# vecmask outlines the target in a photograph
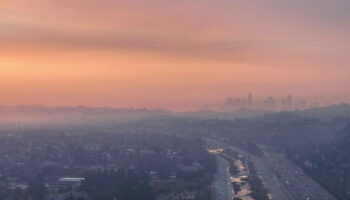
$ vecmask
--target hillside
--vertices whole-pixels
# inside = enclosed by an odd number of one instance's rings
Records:
[[[304,162],[305,168],[317,179],[334,193],[338,195],[340,199],[350,199],[350,155],[350,124],[346,127],[336,135],[336,138],[319,153],[313,156]]]

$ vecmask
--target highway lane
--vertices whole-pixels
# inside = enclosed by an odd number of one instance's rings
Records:
[[[264,158],[267,164],[275,174],[278,174],[278,178],[280,181],[281,185],[289,191],[289,193],[293,195],[294,199],[301,200],[336,200],[336,198],[323,188],[315,181],[307,175],[304,172],[300,167],[291,162],[281,153],[277,152],[273,150],[264,150],[264,154],[265,154]]]
[[[233,194],[233,189],[230,180],[229,163],[223,158],[219,156],[217,156],[217,174],[215,175],[215,179],[213,185],[213,198],[216,200],[232,200]]]
[[[256,168],[258,174],[270,192],[273,200],[336,200],[336,198],[323,188],[319,184],[306,174],[304,172],[301,168],[288,160],[283,154],[271,149],[267,150],[266,148],[264,151],[264,156],[261,158],[253,155],[241,149],[234,146],[228,147],[229,148],[238,152],[243,155],[249,158],[254,164]],[[267,177],[271,178],[266,178],[266,176],[261,176],[263,174],[269,174]],[[217,142],[216,144],[221,144]],[[247,162],[244,163],[247,165]]]
[[[263,158],[260,158],[249,153],[241,149],[234,146],[230,146],[229,148],[240,153],[240,154],[244,155],[249,158],[249,160],[253,162],[257,172],[259,176],[265,185],[269,190],[273,200],[294,200],[293,196],[287,192],[285,188],[283,188],[283,184],[281,184],[276,175],[268,166]],[[248,169],[248,162],[246,162],[246,166]]]

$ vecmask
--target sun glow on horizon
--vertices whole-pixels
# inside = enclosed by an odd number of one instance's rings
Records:
[[[317,19],[308,14],[319,12],[305,3],[305,13],[301,13],[297,20],[292,12],[295,7],[269,2],[224,1],[214,2],[205,0],[200,3],[188,2],[174,2],[170,4],[160,1],[155,1],[148,4],[135,0],[129,2],[104,0],[104,4],[96,0],[82,1],[46,1],[40,0],[6,1],[2,2],[0,17],[0,85],[1,97],[0,104],[80,105],[124,107],[161,107],[173,109],[191,109],[200,107],[205,104],[212,105],[220,104],[226,96],[241,96],[250,91],[262,98],[268,96],[281,96],[292,94],[311,101],[349,101],[350,97],[343,86],[349,84],[349,39],[346,35],[350,30],[344,28],[344,24],[350,19],[350,15],[339,15],[338,21],[339,27],[329,25],[322,19]],[[327,19],[332,20],[333,7],[327,7],[323,1],[318,4],[329,15]],[[267,13],[277,8],[284,13],[278,19]]]

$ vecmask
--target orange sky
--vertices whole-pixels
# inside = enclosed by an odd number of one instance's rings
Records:
[[[241,97],[250,91],[259,98],[271,95],[279,97],[289,94],[312,101],[328,101],[337,102],[350,100],[349,89],[345,86],[350,85],[350,12],[350,3],[346,0],[300,0],[290,1],[256,0],[252,1],[240,0],[190,0],[186,1],[140,0],[2,0],[0,4],[0,104],[10,105],[25,104],[109,106],[118,107],[159,107],[173,109],[197,109],[205,104],[214,105],[220,104],[226,96]]]

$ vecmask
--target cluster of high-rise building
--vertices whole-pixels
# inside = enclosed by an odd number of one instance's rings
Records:
[[[315,104],[311,105],[310,105],[304,100],[294,100],[292,96],[291,95],[287,95],[281,99],[275,99],[274,97],[270,96],[262,100],[258,100],[254,99],[252,93],[248,93],[247,98],[239,98],[227,97],[225,100],[225,108],[226,110],[247,109],[255,109],[276,110],[286,110],[305,109],[310,107],[311,106],[315,106]]]

